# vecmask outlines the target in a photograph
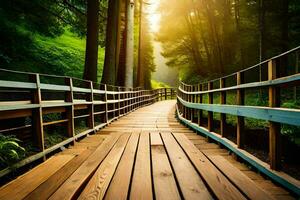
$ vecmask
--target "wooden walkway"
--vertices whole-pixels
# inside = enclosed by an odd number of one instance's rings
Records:
[[[59,199],[145,199],[265,199],[294,199],[287,191],[279,187],[255,172],[244,164],[239,162],[226,150],[213,143],[209,143],[207,139],[196,134],[176,121],[175,116],[175,101],[170,100],[156,103],[138,110],[112,123],[94,135],[90,135],[44,162],[0,189],[0,199]]]

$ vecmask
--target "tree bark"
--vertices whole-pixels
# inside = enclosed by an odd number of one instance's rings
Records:
[[[86,44],[85,65],[84,70],[84,74],[83,78],[87,80],[90,80],[96,82],[97,80],[97,75],[98,53],[98,44],[99,26],[98,28],[99,21],[98,17],[99,5],[99,0],[88,0],[87,3],[87,29]]]
[[[109,1],[108,10],[108,15],[106,33],[105,55],[104,67],[103,69],[102,80],[101,82],[105,84],[115,85],[117,81],[116,79],[117,75],[119,61],[120,43],[120,0],[111,0]]]
[[[144,80],[144,67],[142,65],[142,59],[143,53],[142,55],[143,45],[142,47],[143,42],[142,38],[143,32],[142,26],[143,14],[143,0],[140,0],[139,3],[140,3],[139,12],[139,43],[138,58],[138,62],[137,79],[137,86],[142,87],[146,86],[145,85]]]
[[[242,38],[241,35],[242,33],[240,23],[240,1],[238,0],[234,0],[235,4],[234,4],[235,6],[234,7],[235,21],[237,36],[238,47],[240,52],[241,60],[241,64],[243,68],[244,68],[246,64],[245,59],[244,51],[243,46],[241,39]]]
[[[134,0],[127,0],[126,3],[126,51],[125,76],[125,87],[133,87],[133,77],[134,57]]]

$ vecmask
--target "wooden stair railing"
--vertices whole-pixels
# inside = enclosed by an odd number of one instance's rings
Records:
[[[15,164],[14,168],[20,167],[39,159],[46,158],[46,155],[74,142],[81,137],[91,134],[115,120],[141,107],[166,99],[176,98],[176,90],[173,88],[162,88],[151,90],[144,90],[140,88],[129,88],[96,83],[89,81],[70,77],[31,73],[0,69],[0,134],[8,135],[17,133],[21,137],[33,139],[33,144],[39,149],[35,154]],[[63,126],[66,131],[65,137],[66,139],[55,145],[50,147],[45,147],[45,138],[44,129],[49,126],[55,126],[59,127]],[[82,131],[75,129],[75,120],[85,119],[86,125],[86,129]],[[59,114],[61,119],[50,120],[46,120],[48,114]],[[12,170],[9,168],[0,171],[0,178],[8,173]],[[21,123],[12,123],[17,119],[21,119]]]

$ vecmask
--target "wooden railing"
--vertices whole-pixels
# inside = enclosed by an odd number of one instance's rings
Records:
[[[78,139],[88,134],[93,133],[118,118],[143,106],[151,104],[157,101],[176,97],[176,90],[173,88],[163,88],[152,90],[143,90],[139,88],[129,88],[100,84],[80,79],[61,76],[56,76],[41,74],[29,73],[0,69],[0,134],[8,135],[13,134],[31,139],[38,152],[16,164],[14,167],[21,167],[35,160],[43,158],[48,154],[66,145],[74,143]],[[45,138],[44,129],[51,126],[63,127],[65,131],[65,140],[50,147],[45,147]],[[83,131],[77,131],[75,127],[76,120],[84,120],[86,127]],[[11,169],[5,169],[0,172],[0,177],[8,173]],[[56,114],[60,117],[49,117],[49,114]]]
[[[299,60],[300,46],[287,52],[272,58],[246,69],[237,72],[224,77],[194,85],[189,85],[181,83],[178,89],[178,106],[179,116],[188,123],[198,127],[198,130],[219,141],[222,141],[222,138],[226,138],[228,134],[226,128],[226,115],[228,114],[236,116],[236,144],[238,149],[243,149],[246,141],[244,132],[245,128],[245,117],[268,121],[269,125],[269,149],[270,169],[280,169],[281,157],[280,146],[281,136],[280,129],[282,124],[286,124],[296,126],[300,126],[300,109],[293,109],[283,108],[281,103],[282,97],[280,94],[283,88],[288,91],[290,88],[296,101],[300,101],[300,99],[297,100],[297,87],[300,83]],[[246,98],[245,91],[256,89],[256,93],[261,93],[263,89],[268,89],[267,97],[268,105],[258,106],[260,105],[248,105],[244,102]],[[232,96],[236,96],[235,102],[230,105],[226,102],[228,92]],[[214,121],[213,117],[214,113],[220,113],[219,126],[215,127]],[[207,111],[207,116],[205,120],[206,125],[204,125],[203,111]],[[295,68],[287,70],[287,62]],[[204,96],[208,98],[204,103]],[[218,133],[213,132],[218,128]]]

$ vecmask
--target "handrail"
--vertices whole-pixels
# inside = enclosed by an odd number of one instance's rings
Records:
[[[300,81],[300,74],[297,69],[294,74],[280,77],[278,72],[280,68],[278,61],[296,51],[296,69],[300,62],[299,58],[300,46],[295,48],[266,60],[246,69],[224,76],[220,78],[204,82],[194,85],[189,85],[181,82],[177,90],[177,114],[179,119],[184,123],[216,141],[228,146],[240,155],[245,160],[253,163],[256,168],[269,177],[273,177],[283,183],[290,185],[273,174],[273,170],[280,170],[281,166],[281,156],[282,152],[281,144],[281,124],[296,126],[300,126],[300,109],[283,108],[280,102],[280,89],[290,87],[294,89],[294,97],[296,100],[296,87],[299,87]],[[270,164],[265,163],[263,164],[257,162],[240,152],[242,149],[246,153],[245,146],[246,142],[245,129],[245,117],[254,119],[268,121],[269,130],[269,152]],[[268,106],[252,105],[250,106],[245,104],[246,95],[245,92],[248,89],[268,89]],[[267,64],[267,80],[264,80],[245,82],[245,72],[249,71],[257,67]],[[226,116],[227,114],[235,116],[237,120],[236,125],[236,147],[228,145],[227,138],[228,134]],[[227,104],[226,100],[229,92],[236,92],[236,99],[235,103]],[[235,84],[226,85],[226,78],[235,78]],[[218,128],[212,115],[216,113],[220,114],[220,119],[218,119]],[[291,187],[294,193],[300,194],[300,188]],[[204,104],[203,98],[205,94],[208,98]],[[214,95],[218,95],[218,102],[215,102]],[[203,111],[207,111],[207,115],[204,119]],[[219,85],[218,87],[215,86],[216,80]],[[266,169],[265,166],[269,166],[270,169]],[[218,129],[218,133],[213,132]]]
[[[7,72],[17,74],[29,75],[30,82],[0,80],[0,120],[12,120],[16,118],[22,118],[29,117],[33,120],[31,124],[24,124],[24,126],[0,128],[0,132],[7,134],[12,133],[12,131],[19,131],[31,129],[31,136],[39,150],[36,154],[29,157],[14,165],[14,169],[20,167],[41,158],[45,158],[46,155],[66,145],[72,144],[79,138],[95,132],[115,120],[139,108],[153,103],[158,101],[176,97],[176,92],[175,88],[162,88],[151,90],[147,90],[140,88],[130,88],[124,91],[124,87],[115,86],[111,86],[112,91],[107,87],[110,85],[102,84],[103,88],[94,88],[94,84],[99,84],[91,81],[63,76],[48,75],[33,73],[21,72],[12,70],[0,69],[0,72]],[[45,147],[44,127],[49,126],[62,126],[66,127],[66,139],[59,143],[51,147]],[[85,119],[87,124],[87,129],[75,135],[75,120]],[[59,85],[50,81],[47,83],[41,83],[40,76],[47,76],[59,78],[63,78],[64,83]],[[26,99],[18,100],[12,100],[6,96],[6,91],[15,91],[16,95],[26,92]],[[44,116],[52,113],[61,113],[63,117],[60,119],[45,121]],[[57,93],[57,100],[46,99],[49,93]],[[84,81],[84,88],[80,85],[74,86],[73,82],[78,80]],[[0,171],[0,178],[11,171],[8,167],[7,169]]]
[[[207,81],[207,90],[203,90],[204,83],[202,83],[196,86],[193,86],[182,83],[178,88],[178,100],[180,110],[184,117],[187,119],[193,120],[194,116],[194,109],[198,112],[202,112],[202,109],[208,111],[208,122],[209,130],[212,130],[213,122],[213,112],[221,113],[220,126],[221,124],[220,134],[224,136],[226,121],[226,114],[225,110],[229,110],[222,104],[226,104],[226,92],[232,91],[236,91],[236,98],[237,102],[228,114],[232,114],[236,115],[238,119],[237,128],[237,144],[239,148],[243,148],[245,142],[243,134],[244,126],[244,117],[249,117],[259,119],[268,120],[271,128],[270,129],[269,134],[274,137],[275,142],[278,142],[280,134],[280,128],[279,123],[297,125],[299,125],[300,119],[290,120],[286,120],[293,116],[299,118],[300,109],[290,109],[288,113],[286,109],[280,108],[280,87],[284,86],[287,87],[294,87],[299,86],[300,78],[300,72],[289,76],[282,77],[278,77],[279,65],[277,64],[278,59],[288,55],[300,49],[300,46],[276,56],[244,70],[239,71],[231,75],[236,77],[236,85],[227,87],[225,85],[225,78],[215,79],[219,81],[220,87],[215,89],[213,87],[212,81]],[[268,109],[260,106],[255,106],[245,112],[245,89],[257,89],[259,88],[268,88],[269,92],[269,107],[273,107]],[[268,80],[245,83],[243,71],[244,72],[251,69],[264,63],[268,63]],[[270,140],[270,152],[271,168],[276,169],[280,168],[280,159],[278,154],[279,148],[277,143],[275,144]],[[220,101],[219,105],[213,104],[213,96],[215,93],[220,94]],[[204,104],[202,99],[204,94],[208,94],[208,104]],[[276,109],[276,115],[282,115],[277,120],[273,113]],[[264,110],[265,113],[260,113],[259,110]],[[201,122],[201,113],[200,114],[199,119]],[[199,126],[201,125],[199,121]]]

